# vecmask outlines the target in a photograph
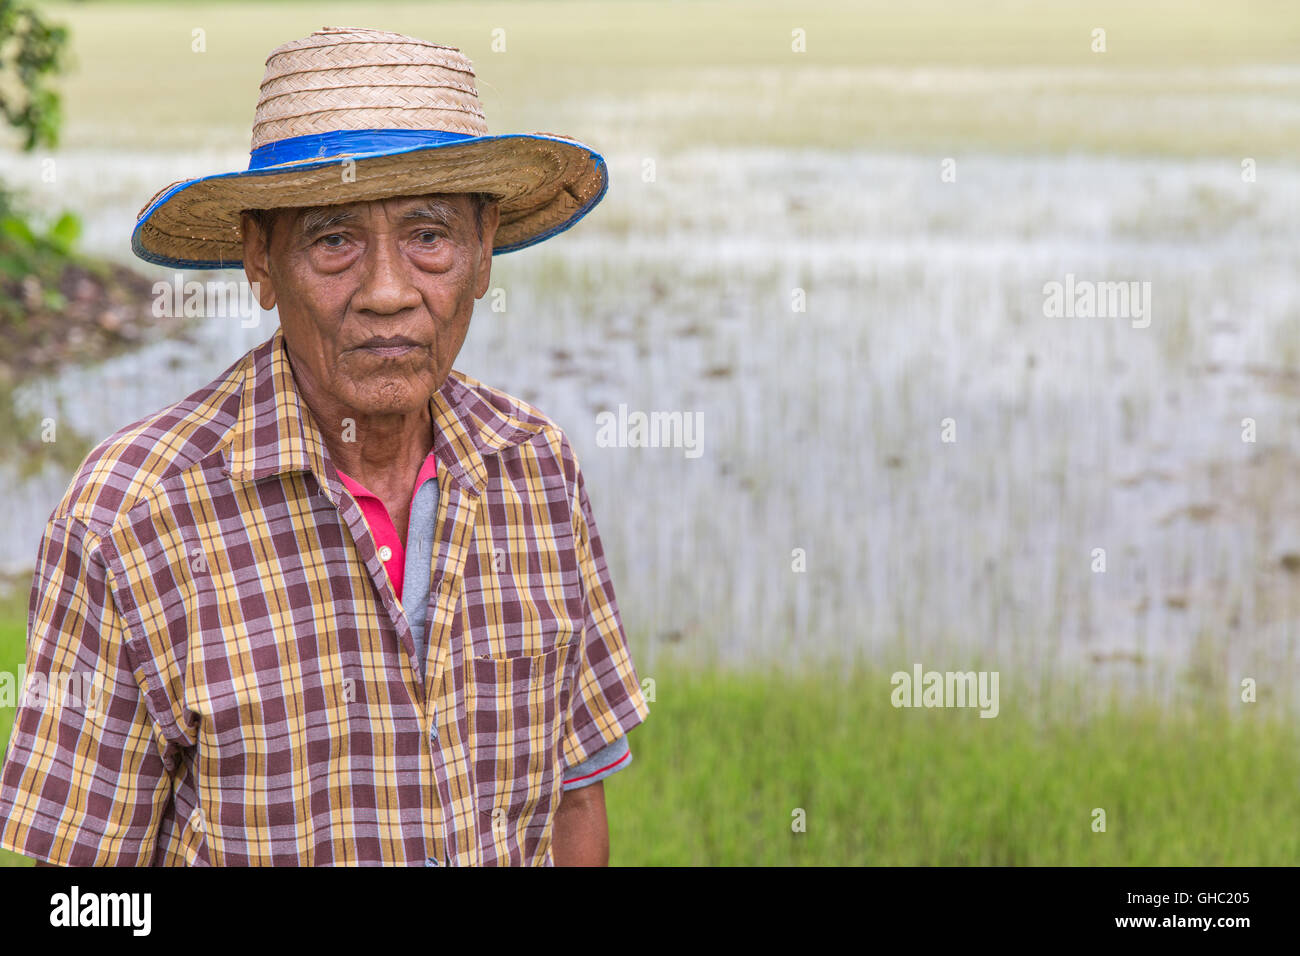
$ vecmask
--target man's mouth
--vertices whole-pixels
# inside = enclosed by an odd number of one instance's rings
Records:
[[[361,344],[358,348],[382,357],[398,357],[419,348],[419,343],[405,336],[395,336],[393,337],[372,337]]]

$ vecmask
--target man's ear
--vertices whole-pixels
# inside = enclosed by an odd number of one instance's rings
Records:
[[[261,308],[268,311],[276,306],[276,297],[269,270],[269,247],[268,236],[264,233],[258,220],[246,212],[241,212],[240,222],[243,250],[243,263],[246,276],[255,291]]]
[[[495,236],[499,223],[499,202],[494,200],[485,205],[482,215],[482,239],[480,251],[480,269],[475,291],[475,298],[481,298],[489,288]]]

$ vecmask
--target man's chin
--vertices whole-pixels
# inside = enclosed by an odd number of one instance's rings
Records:
[[[410,414],[421,410],[426,407],[435,390],[428,379],[413,381],[408,377],[373,376],[363,386],[350,389],[350,400],[346,403],[357,412],[364,415],[377,415]]]

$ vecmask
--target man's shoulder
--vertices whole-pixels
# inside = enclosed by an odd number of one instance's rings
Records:
[[[489,445],[498,467],[499,481],[512,474],[517,488],[528,493],[540,493],[558,502],[561,498],[576,508],[581,496],[581,470],[578,457],[569,437],[557,422],[532,404],[500,388],[490,386],[463,372],[453,369],[450,374],[460,402],[467,412],[484,426],[482,434],[491,436]]]
[[[449,376],[456,382],[463,402],[470,406],[468,410],[485,425],[502,433],[511,427],[516,430],[514,437],[520,445],[527,444],[535,446],[540,442],[549,446],[557,456],[572,457],[572,450],[567,436],[558,423],[532,404],[500,388],[488,385],[480,380],[459,370],[452,369]]]
[[[98,443],[84,458],[50,520],[77,519],[99,534],[107,533],[117,519],[189,469],[207,460],[218,450],[237,419],[247,367],[256,349],[240,357],[215,379],[179,401],[127,425]]]
[[[507,418],[514,419],[523,424],[557,428],[559,427],[553,420],[534,405],[500,388],[488,385],[482,381],[460,370],[453,368],[448,375],[475,399],[486,403],[494,410]]]

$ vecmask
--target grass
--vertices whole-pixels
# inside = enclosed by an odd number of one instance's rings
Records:
[[[25,659],[26,616],[27,594],[31,584],[28,578],[26,587],[18,587],[16,578],[7,588],[0,588],[0,671],[16,674]],[[0,741],[6,742],[6,749],[14,718],[14,709],[0,706]],[[30,865],[30,861],[4,850],[0,850],[0,867]]]
[[[981,719],[974,711],[893,709],[888,699],[888,675],[860,672],[844,677],[701,673],[656,676],[656,700],[649,720],[629,735],[635,762],[606,783],[614,865],[1294,865],[1300,861],[1300,838],[1293,824],[1300,805],[1294,782],[1300,774],[1300,734],[1293,725],[1206,712],[1173,718],[1155,708],[1116,706],[1086,723],[1064,716],[1039,721],[1007,705],[996,719]],[[1106,832],[1092,832],[1093,808],[1106,810]],[[806,810],[806,832],[791,831],[795,808]]]

